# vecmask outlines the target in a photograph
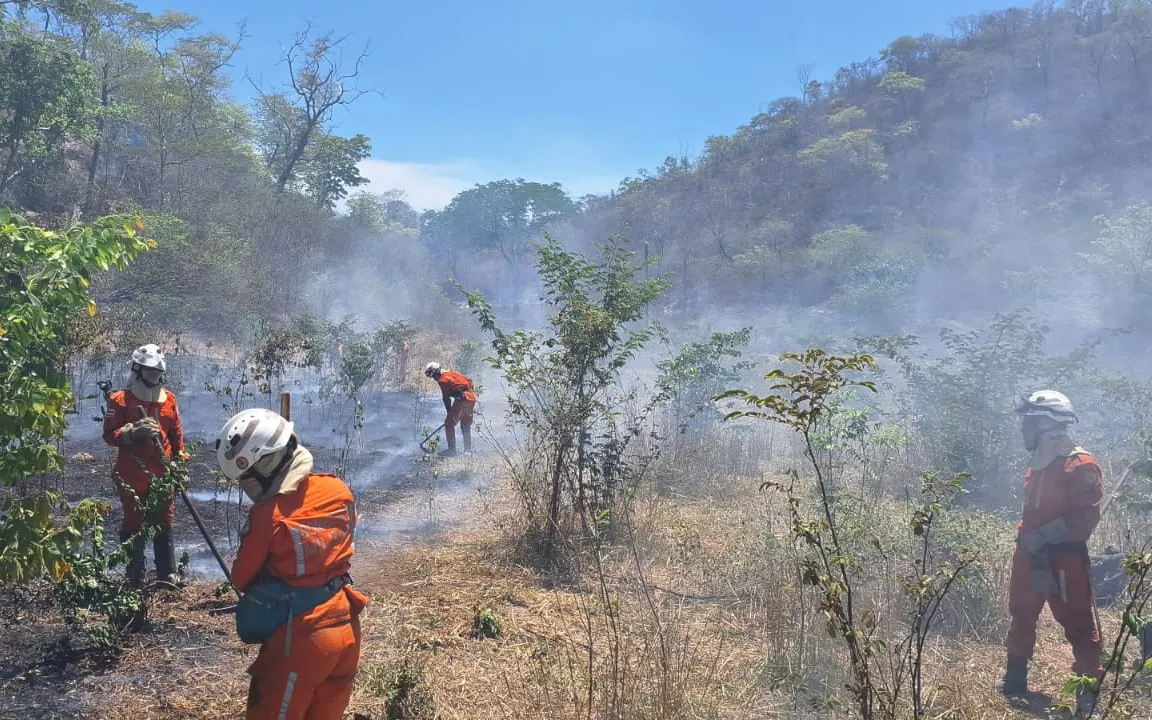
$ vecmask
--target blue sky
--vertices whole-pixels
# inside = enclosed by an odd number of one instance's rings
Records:
[[[363,67],[363,85],[378,88],[384,96],[366,96],[335,118],[339,135],[363,133],[372,139],[373,157],[361,167],[376,192],[399,186],[418,209],[443,207],[454,194],[477,183],[508,177],[562,183],[572,195],[607,192],[640,168],[653,168],[670,155],[698,155],[707,136],[729,134],[777,98],[796,94],[796,66],[811,63],[814,79],[828,79],[840,66],[872,56],[900,35],[948,34],[950,18],[1009,7],[1003,0],[694,0],[583,0],[575,4],[535,0],[430,0],[426,2],[265,0],[141,0],[136,3],[144,11],[180,10],[201,17],[200,31],[230,33],[244,19],[249,37],[234,62],[235,90],[241,100],[252,94],[242,78],[246,70],[269,85],[283,81],[285,69],[277,64],[281,48],[308,19],[319,29],[349,36],[345,47],[350,60],[367,41],[371,52]]]

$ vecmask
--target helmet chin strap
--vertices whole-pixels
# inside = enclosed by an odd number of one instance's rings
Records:
[[[275,467],[266,474],[257,470],[264,458],[251,466],[240,478],[241,484],[246,480],[255,480],[261,488],[261,497],[268,492],[276,478],[285,470],[292,460],[298,444],[294,437],[283,450],[279,451],[281,456]],[[247,493],[254,503],[259,499],[252,497],[251,493]]]

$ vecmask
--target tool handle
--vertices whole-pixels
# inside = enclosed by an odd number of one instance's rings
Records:
[[[186,491],[181,490],[180,495],[206,543],[223,572],[230,585],[232,584],[231,575],[226,563],[213,542],[207,529],[191,501]],[[161,457],[166,457],[161,440],[157,436],[153,441]],[[142,420],[148,417],[147,412],[143,406],[138,406]],[[237,597],[241,597],[241,593],[232,585]]]
[[[426,447],[427,442],[443,428],[445,424],[441,423],[436,429],[431,432],[419,443],[419,447],[425,452],[429,452]]]
[[[194,506],[190,498],[185,491],[181,491],[181,496],[189,512],[205,540],[209,548],[231,586],[232,580],[229,568],[213,542],[207,529]],[[233,586],[233,591],[236,593],[237,597],[241,597],[241,593]]]

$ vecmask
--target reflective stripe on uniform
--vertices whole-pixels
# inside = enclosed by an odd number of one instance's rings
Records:
[[[300,530],[297,526],[290,530],[292,537],[296,555],[296,575],[299,577],[305,575],[305,556],[302,539],[300,534]]]
[[[290,705],[297,677],[297,673],[293,671],[289,673],[284,695],[282,701],[278,720],[286,720]]]

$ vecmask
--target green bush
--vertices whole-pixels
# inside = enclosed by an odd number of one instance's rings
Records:
[[[1050,327],[1026,311],[997,315],[987,327],[962,333],[948,328],[940,330],[941,352],[912,354],[920,340],[914,336],[859,338],[867,349],[894,362],[903,384],[895,403],[900,423],[916,431],[918,445],[925,458],[925,465],[953,473],[963,472],[971,474],[970,498],[988,508],[1016,507],[1016,493],[1026,457],[1020,444],[1018,422],[1012,410],[1022,394],[1045,387],[1063,387],[1085,383],[1099,342],[1085,343],[1065,354],[1053,355],[1044,351]]]
[[[562,528],[574,528],[578,536],[591,537],[606,519],[610,530],[631,496],[637,477],[629,456],[632,440],[641,433],[645,419],[629,412],[636,393],[618,390],[619,371],[656,335],[656,327],[642,324],[645,309],[668,287],[666,279],[636,280],[638,272],[625,240],[615,237],[598,246],[599,258],[590,258],[563,250],[559,242],[548,236],[536,249],[536,264],[544,289],[548,321],[543,331],[502,330],[490,305],[480,293],[464,293],[483,331],[493,334],[491,365],[502,373],[509,389],[509,421],[525,430],[526,442],[515,458],[509,458],[524,514],[526,537],[542,559],[556,560]]]
[[[139,612],[139,596],[106,576],[107,570],[125,562],[127,552],[123,546],[107,556],[103,549],[102,521],[111,506],[100,500],[85,500],[72,507],[53,492],[30,492],[29,481],[33,476],[60,471],[64,462],[56,443],[63,439],[73,398],[69,379],[63,371],[68,349],[61,341],[77,312],[95,316],[98,307],[89,295],[92,272],[124,268],[137,254],[155,245],[137,233],[145,229],[140,218],[108,217],[90,225],[77,224],[62,232],[42,230],[0,207],[0,276],[5,284],[0,299],[0,374],[0,482],[15,487],[0,516],[0,583],[28,583],[45,576],[54,582],[65,604],[67,618],[76,619],[79,607],[94,611],[107,618],[107,632],[96,630],[107,641]]]

